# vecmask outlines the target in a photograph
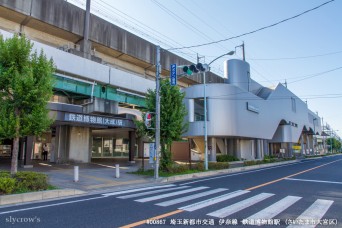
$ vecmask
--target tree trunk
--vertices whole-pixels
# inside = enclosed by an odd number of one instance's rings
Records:
[[[19,109],[17,108],[15,109],[16,121],[16,132],[15,137],[13,140],[12,160],[11,163],[11,174],[12,176],[17,173],[18,161],[19,143],[19,138],[20,126]]]
[[[19,142],[19,137],[15,137],[13,141],[12,159],[11,164],[11,175],[13,175],[17,173],[18,160]]]

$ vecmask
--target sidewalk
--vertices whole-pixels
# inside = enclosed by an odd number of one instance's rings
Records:
[[[137,185],[151,185],[157,183],[163,183],[197,178],[221,174],[225,174],[261,168],[296,162],[299,160],[251,166],[230,168],[225,170],[221,170],[174,176],[157,180],[150,176],[146,176],[130,174],[129,172],[137,171],[142,166],[142,161],[138,160],[132,164],[125,161],[116,161],[120,168],[120,177],[116,178],[116,171],[114,161],[101,160],[86,164],[55,164],[44,161],[35,161],[32,168],[18,168],[19,171],[31,171],[42,172],[48,175],[50,184],[56,186],[60,190],[44,191],[33,193],[16,194],[5,196],[0,196],[0,205],[13,204],[61,197],[85,194],[99,193],[109,191],[116,191],[120,189],[125,189],[132,188]],[[0,164],[0,170],[10,170],[10,162],[4,163],[3,160]],[[79,182],[74,181],[74,166],[79,166]],[[153,167],[146,160],[145,163],[145,169],[152,169]]]

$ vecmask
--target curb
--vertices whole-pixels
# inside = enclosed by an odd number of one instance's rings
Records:
[[[258,169],[260,168],[264,168],[282,165],[285,164],[289,164],[298,162],[301,160],[294,160],[292,161],[288,161],[273,163],[269,164],[265,164],[249,166],[233,168],[222,170],[212,171],[202,172],[190,174],[181,175],[169,177],[164,178],[159,181],[163,183],[166,182],[170,182],[184,180],[196,178],[206,177],[211,176],[223,174],[233,173]]]
[[[0,205],[18,204],[23,203],[41,200],[59,198],[69,196],[84,194],[85,192],[80,190],[72,189],[60,189],[58,190],[51,190],[35,192],[26,193],[9,195],[4,195],[0,196]]]

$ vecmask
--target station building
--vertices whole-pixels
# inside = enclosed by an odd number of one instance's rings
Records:
[[[251,77],[249,64],[242,60],[232,59],[224,62],[225,78],[225,83],[216,83],[206,84],[207,114],[207,128],[209,161],[216,161],[216,154],[229,154],[243,160],[262,159],[266,154],[281,157],[287,157],[304,154],[309,155],[321,152],[322,146],[317,143],[316,136],[322,134],[321,119],[316,113],[309,110],[307,103],[300,99],[282,84],[278,84],[277,88],[267,88],[254,81]],[[204,147],[203,129],[204,115],[204,84],[191,86],[183,90],[186,94],[185,101],[188,111],[186,119],[189,123],[189,130],[183,135],[193,140],[193,153],[201,152],[198,156],[203,155]]]
[[[29,136],[21,139],[19,158],[28,166],[32,160],[41,158],[41,148],[44,143],[48,144],[50,161],[58,163],[71,160],[79,162],[89,162],[93,159],[125,159],[132,162],[143,154],[144,140],[136,138],[134,119],[140,119],[142,114],[140,110],[145,107],[145,95],[148,89],[155,89],[156,45],[118,27],[63,0],[0,0],[0,34],[6,38],[12,37],[14,33],[23,34],[32,41],[36,50],[43,50],[47,57],[52,58],[56,66],[54,94],[48,106],[51,116],[55,121],[50,130],[41,136]],[[227,80],[211,72],[206,73],[207,80],[208,120],[208,131],[211,160],[215,160],[216,154],[230,154],[243,159],[257,159],[269,154],[281,154],[291,155],[296,149],[303,153],[311,153],[314,148],[313,135],[321,133],[320,120],[319,116],[308,109],[307,105],[280,83],[276,89],[265,88],[250,78],[248,63],[240,60],[231,60],[226,67],[228,79]],[[186,94],[185,102],[189,113],[185,121],[189,121],[191,127],[183,136],[189,138],[192,146],[192,159],[203,159],[204,146],[203,137],[203,79],[201,74],[178,79],[178,84]],[[162,77],[168,79],[170,64],[187,65],[192,63],[164,49],[161,54]],[[11,139],[5,139],[0,146],[0,156],[10,155]]]

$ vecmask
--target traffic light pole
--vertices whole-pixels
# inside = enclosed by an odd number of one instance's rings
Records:
[[[204,160],[205,166],[205,170],[208,170],[208,155],[207,136],[207,108],[206,85],[206,71],[203,72],[203,77],[204,95],[204,133],[205,137],[204,138],[205,156]]]
[[[161,69],[160,62],[160,46],[157,46],[156,49],[156,114],[155,133],[155,163],[154,178],[157,179],[159,178],[159,158],[160,138],[160,67]]]

